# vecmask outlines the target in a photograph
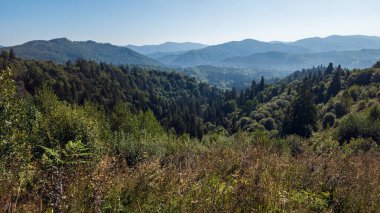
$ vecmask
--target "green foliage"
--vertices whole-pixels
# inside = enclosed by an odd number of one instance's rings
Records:
[[[376,121],[380,120],[380,109],[378,105],[377,104],[373,106],[369,109],[369,118],[372,122],[376,122]]]
[[[338,67],[340,91],[325,104],[323,98],[327,92],[325,85],[333,86],[332,75],[323,75],[324,66],[297,72],[281,82],[262,86],[252,82],[251,87],[240,91],[235,89],[223,91],[179,74],[132,66],[116,66],[82,60],[62,65],[46,62],[20,60],[8,52],[0,54],[0,67],[12,67],[0,71],[0,204],[5,211],[46,211],[80,212],[86,210],[117,212],[128,211],[192,212],[207,211],[251,212],[308,211],[354,211],[377,212],[380,208],[379,189],[373,186],[378,183],[379,175],[380,111],[376,97],[379,88],[377,68],[347,72]],[[282,127],[282,135],[278,134],[277,125]],[[317,124],[322,124],[323,128],[316,129]]]
[[[87,147],[93,150],[100,150],[102,145],[101,138],[102,130],[96,118],[89,116],[86,112],[84,107],[75,106],[59,101],[57,97],[50,91],[47,88],[38,93],[37,97],[38,107],[41,112],[37,115],[36,124],[33,130],[33,134],[34,154],[37,156],[41,156],[44,152],[38,147],[55,148],[65,147],[70,141],[80,141]]]
[[[316,106],[314,102],[314,97],[310,90],[307,80],[302,85],[298,95],[296,99],[292,103],[289,108],[288,112],[284,121],[283,128],[282,127],[283,134],[291,134],[295,133],[303,137],[307,137],[311,136],[312,132],[316,127],[317,117],[317,111]]]
[[[322,125],[324,129],[327,129],[329,127],[333,127],[335,123],[336,117],[334,113],[329,112],[324,115]]]
[[[272,130],[276,129],[276,124],[273,118],[266,118],[268,119],[264,119],[262,122],[262,125],[268,130]]]
[[[7,59],[1,58],[0,62],[5,64],[9,63],[13,64],[18,87],[21,93],[35,95],[37,91],[43,87],[51,88],[60,99],[71,103],[82,105],[87,102],[91,102],[100,106],[109,114],[118,102],[126,102],[130,104],[130,108],[134,112],[151,110],[167,131],[173,127],[178,134],[188,133],[201,139],[204,133],[203,123],[211,122],[218,126],[224,124],[225,113],[222,109],[224,102],[236,103],[236,96],[228,96],[229,93],[203,83],[198,83],[194,78],[190,78],[170,70],[159,71],[140,66],[115,66],[81,59],[62,65],[52,63],[17,59],[9,62],[7,55]],[[238,109],[236,104],[231,110]]]
[[[60,38],[47,41],[31,41],[21,45],[16,46],[11,49],[10,53],[15,53],[22,58],[35,59],[49,61],[53,61],[57,63],[64,63],[70,60],[74,61],[78,58],[93,59],[99,61],[116,64],[134,64],[157,65],[161,65],[160,63],[124,47],[120,47],[109,44],[103,44],[92,41],[78,42],[74,42],[64,38]],[[10,54],[11,59],[12,54]]]
[[[346,143],[343,148],[347,154],[358,154],[363,152],[367,152],[371,150],[375,151],[378,146],[376,142],[371,138],[364,138],[358,137],[360,138],[353,138],[348,142],[350,143]]]
[[[358,101],[360,94],[360,87],[357,85],[353,85],[355,86],[350,87],[348,91],[352,98],[354,102]]]
[[[325,100],[329,100],[332,96],[333,97],[338,94],[338,93],[341,89],[341,82],[340,77],[341,73],[337,70],[334,74],[332,81],[329,86],[327,90],[326,98],[328,98]]]
[[[66,143],[64,148],[56,148],[58,149],[49,148],[42,146],[41,147],[44,151],[44,152],[41,158],[43,163],[45,166],[50,167],[62,165],[63,166],[74,166],[80,164],[87,164],[91,158],[92,153],[91,153],[89,148],[88,148],[80,141],[72,142],[74,141],[68,141],[70,142]]]
[[[353,138],[370,138],[377,142],[378,143],[380,143],[380,123],[377,119],[377,121],[372,121],[367,117],[363,115],[350,114],[349,116],[344,119],[340,125],[339,130],[339,140],[341,143],[344,142],[348,142]]]

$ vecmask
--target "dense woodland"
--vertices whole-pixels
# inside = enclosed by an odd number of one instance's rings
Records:
[[[118,66],[80,59],[62,64],[17,58],[12,50],[0,54],[0,201],[2,212],[81,212],[85,211],[104,212],[248,212],[257,211],[380,212],[380,106],[380,61],[371,68],[360,70],[348,70],[332,64],[299,71],[278,82],[269,84],[264,77],[259,81],[253,81],[248,88],[223,90],[176,72],[165,72],[147,67],[122,65]]]

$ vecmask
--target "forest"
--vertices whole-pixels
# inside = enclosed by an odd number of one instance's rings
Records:
[[[47,61],[19,59],[12,50],[0,53],[0,212],[294,212],[380,212],[380,104],[380,61],[369,68],[349,70],[331,63],[296,72],[280,80],[270,83],[263,77],[258,81],[252,81],[248,87],[227,89],[214,86],[172,70],[133,65],[116,65],[81,59],[60,64]]]

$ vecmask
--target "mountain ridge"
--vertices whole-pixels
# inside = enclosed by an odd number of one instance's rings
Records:
[[[237,57],[247,57],[253,54],[267,53],[272,51],[295,55],[302,55],[314,53],[337,51],[337,52],[358,51],[365,49],[380,49],[380,37],[359,35],[347,36],[332,35],[324,38],[316,37],[302,39],[292,42],[283,42],[279,41],[265,42],[252,39],[246,39],[239,41],[233,41],[211,46],[197,50],[193,50],[177,55],[172,55],[168,57],[163,56],[155,59],[167,65],[183,67],[189,67],[201,65],[226,66],[230,64],[224,61]],[[238,64],[236,65],[242,67],[244,64]],[[370,57],[378,57],[376,55]],[[370,63],[366,63],[368,66]],[[300,69],[301,67],[296,68]]]
[[[117,64],[131,64],[148,65],[161,66],[162,64],[150,58],[125,47],[116,46],[109,43],[99,43],[90,40],[86,41],[72,41],[66,38],[55,38],[57,39],[45,40],[35,40],[11,47],[1,48],[5,50],[12,48],[15,53],[18,57],[29,59],[34,59],[52,61],[59,63],[64,63],[70,60],[72,61],[78,58],[90,59],[96,61]]]
[[[225,65],[233,66],[250,67],[271,69],[288,71],[311,67],[331,62],[335,64],[341,64],[345,67],[350,69],[357,68],[363,68],[370,67],[375,62],[380,59],[380,49],[361,49],[363,50],[347,51],[333,51],[302,54],[292,54],[274,51],[249,55],[250,56],[240,57],[228,58],[223,61],[227,64]]]
[[[198,43],[190,42],[165,42],[165,43],[154,45],[129,45],[125,46],[137,52],[145,55],[159,53],[168,53],[183,52],[191,50],[199,49],[207,47],[207,45]]]

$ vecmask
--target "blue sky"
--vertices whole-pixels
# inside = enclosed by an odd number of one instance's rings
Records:
[[[48,39],[66,37],[72,40],[92,40],[120,45],[133,44],[155,44],[170,41],[182,42],[187,41],[198,42],[208,44],[215,44],[233,40],[241,40],[247,38],[252,38],[264,41],[280,40],[285,41],[291,41],[307,37],[318,36],[322,37],[335,34],[342,35],[352,35],[356,34],[380,36],[380,28],[378,24],[380,4],[380,0],[0,0],[0,45],[16,45],[32,40]]]

